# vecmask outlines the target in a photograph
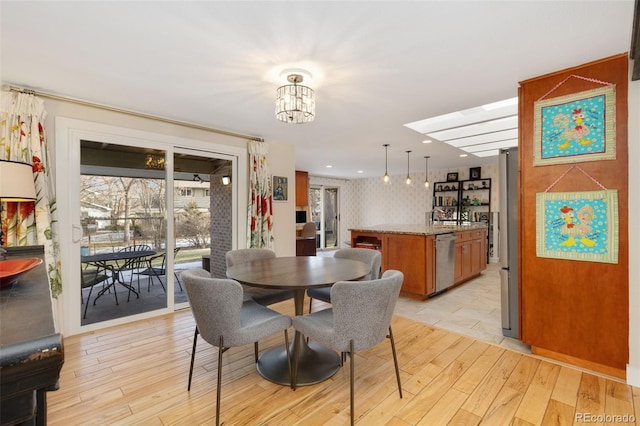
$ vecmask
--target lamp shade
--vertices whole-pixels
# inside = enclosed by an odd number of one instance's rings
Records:
[[[3,201],[36,201],[36,195],[32,167],[30,164],[4,160],[0,160],[0,199]]]

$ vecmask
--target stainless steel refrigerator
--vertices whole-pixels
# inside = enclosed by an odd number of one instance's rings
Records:
[[[499,199],[500,203],[499,218],[499,256],[501,268],[500,272],[501,286],[501,314],[503,335],[508,337],[519,338],[518,279],[518,248],[517,243],[518,209],[518,154],[517,147],[501,150],[499,158]]]

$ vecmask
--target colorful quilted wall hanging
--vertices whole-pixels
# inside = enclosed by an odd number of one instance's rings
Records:
[[[538,257],[608,263],[618,263],[618,245],[619,241],[618,226],[618,199],[617,190],[605,190],[596,191],[574,192],[550,192],[538,193],[536,197],[536,228],[537,232],[536,251]]]
[[[534,103],[534,166],[602,160],[610,160],[616,158],[615,121],[615,84],[604,87],[540,101]]]

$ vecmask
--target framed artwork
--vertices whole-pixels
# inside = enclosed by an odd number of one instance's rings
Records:
[[[616,120],[615,101],[616,93],[614,84],[605,87],[535,102],[534,107],[534,166],[602,160],[610,160],[616,158],[615,124]]]
[[[537,193],[536,198],[536,253],[538,257],[608,263],[618,263],[619,230],[618,225],[618,201],[617,190],[600,190],[598,191],[572,192],[553,192]]]
[[[469,169],[469,179],[480,179],[481,177],[481,167],[475,167]]]
[[[288,201],[288,178],[280,176],[273,176],[273,201]]]
[[[450,182],[453,181],[457,181],[458,179],[458,173],[456,172],[449,172],[451,173],[447,173],[447,178],[446,180]]]

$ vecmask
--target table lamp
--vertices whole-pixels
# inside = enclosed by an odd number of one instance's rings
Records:
[[[34,181],[32,169],[32,165],[26,163],[4,160],[0,160],[0,260],[6,252],[2,246],[3,241],[2,220],[2,202],[14,202],[35,201],[36,197]]]

